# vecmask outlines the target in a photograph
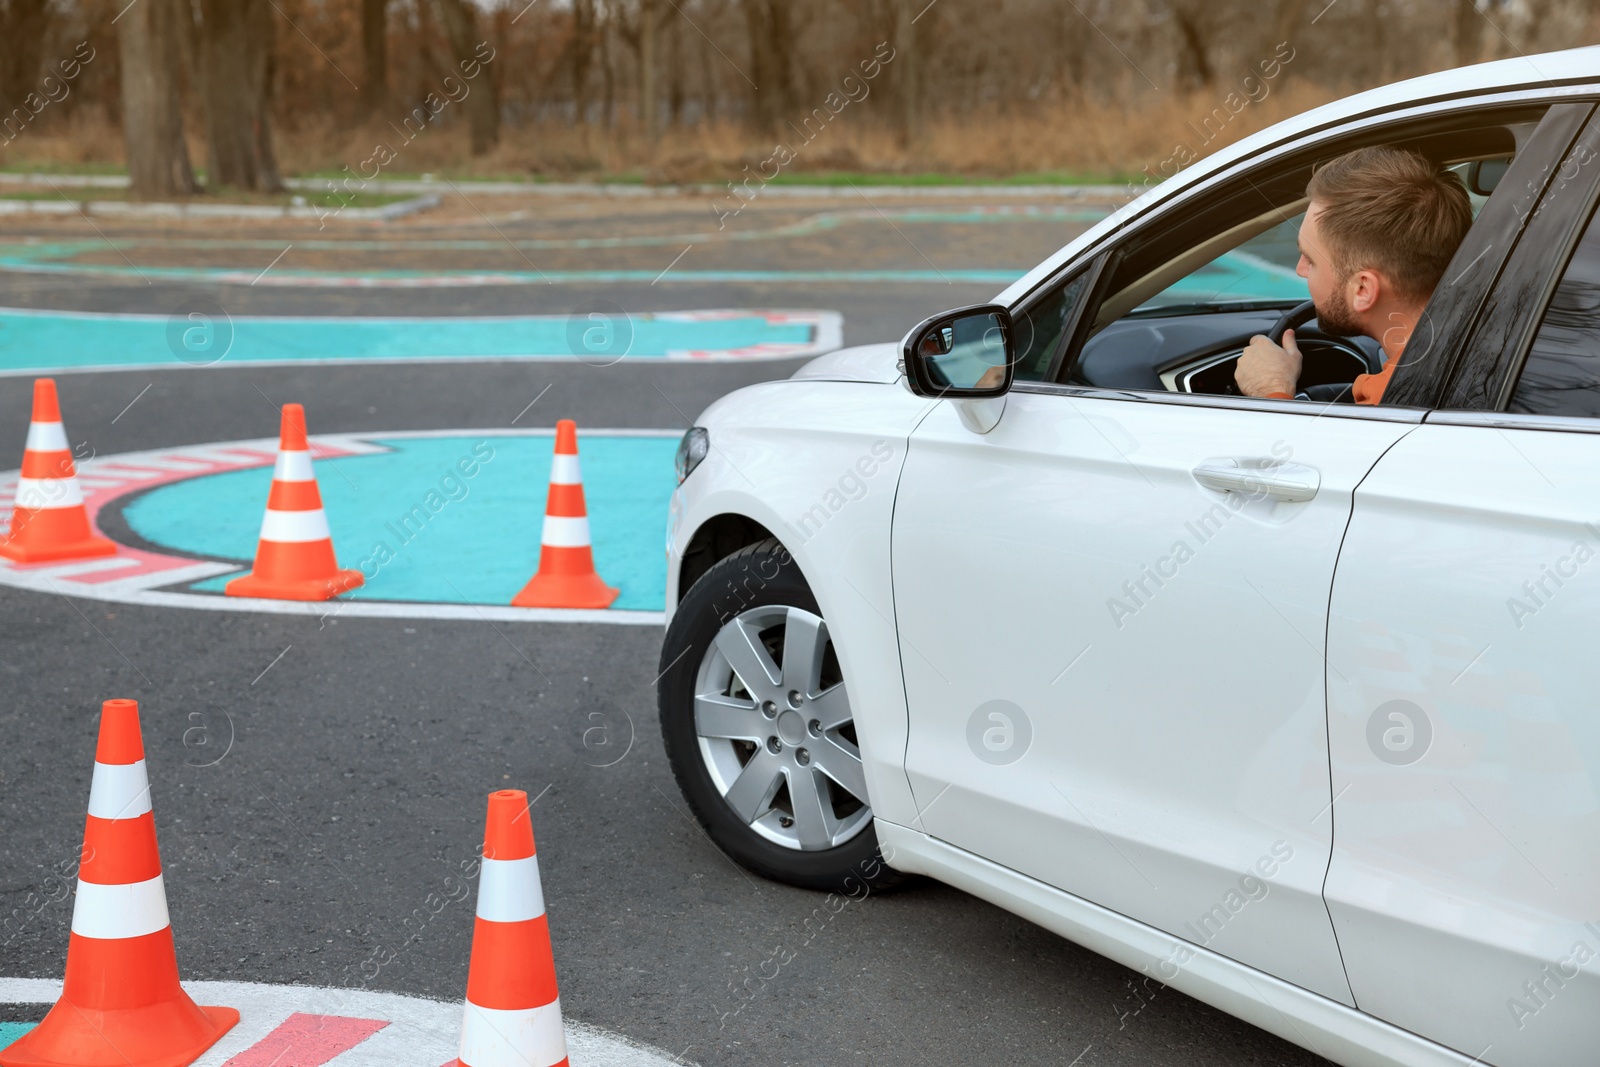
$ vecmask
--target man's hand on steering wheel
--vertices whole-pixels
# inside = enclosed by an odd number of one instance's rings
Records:
[[[1295,395],[1297,382],[1301,374],[1302,357],[1291,328],[1283,332],[1283,346],[1276,344],[1265,335],[1254,336],[1237,361],[1235,379],[1240,391],[1247,396],[1262,397],[1275,393]]]

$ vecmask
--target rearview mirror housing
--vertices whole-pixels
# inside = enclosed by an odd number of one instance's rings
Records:
[[[949,311],[926,320],[908,333],[902,344],[902,368],[913,393],[930,398],[977,399],[1002,396],[1012,387],[1015,360],[1013,322],[1009,309],[1002,305],[984,304]]]

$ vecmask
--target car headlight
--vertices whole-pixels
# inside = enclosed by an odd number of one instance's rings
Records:
[[[682,483],[709,453],[709,435],[707,429],[696,426],[689,429],[682,438],[676,454],[675,462],[678,484]]]

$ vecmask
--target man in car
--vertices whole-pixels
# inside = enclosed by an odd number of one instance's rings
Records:
[[[1351,390],[1356,404],[1378,404],[1432,293],[1472,222],[1470,199],[1460,178],[1415,152],[1387,147],[1370,147],[1349,152],[1317,168],[1306,190],[1310,202],[1300,229],[1298,274],[1307,280],[1321,332],[1337,336],[1367,335],[1380,343],[1385,359],[1380,373],[1358,375]],[[1237,362],[1235,381],[1246,396],[1292,399],[1300,372],[1301,355],[1291,331],[1286,331],[1282,347],[1257,334]]]

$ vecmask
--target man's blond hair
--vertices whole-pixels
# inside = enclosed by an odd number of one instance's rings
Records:
[[[1341,278],[1363,268],[1379,271],[1405,300],[1423,304],[1429,298],[1472,223],[1471,201],[1460,178],[1414,151],[1380,146],[1357,149],[1317,167],[1306,190],[1310,200],[1322,207],[1318,227]]]

